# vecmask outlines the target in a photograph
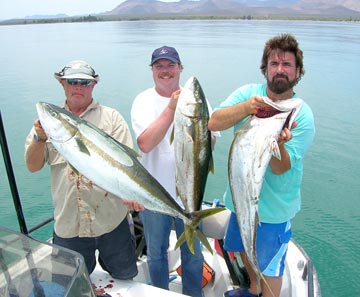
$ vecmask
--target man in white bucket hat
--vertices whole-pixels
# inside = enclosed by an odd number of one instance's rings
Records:
[[[120,279],[130,279],[136,276],[138,272],[136,263],[135,248],[135,243],[128,224],[127,216],[129,209],[120,199],[98,187],[82,175],[75,173],[48,140],[39,120],[36,120],[26,140],[25,155],[26,165],[31,172],[35,172],[41,169],[46,162],[50,166],[51,174],[51,187],[54,204],[54,243],[79,252],[84,258],[89,274],[94,270],[96,264],[95,251],[99,251],[99,262],[104,270],[108,271],[112,277]],[[87,62],[77,60],[69,63],[54,75],[63,87],[65,94],[65,102],[63,107],[75,115],[88,121],[107,133],[120,142],[130,147],[133,146],[131,135],[127,124],[121,114],[112,108],[101,105],[93,99],[93,88],[99,81],[99,76]]]

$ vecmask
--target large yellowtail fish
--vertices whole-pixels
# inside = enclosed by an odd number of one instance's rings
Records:
[[[229,154],[228,167],[229,180],[233,203],[246,255],[257,277],[259,283],[261,278],[266,282],[258,266],[256,251],[256,231],[259,223],[258,208],[259,198],[265,173],[272,156],[281,159],[277,139],[284,126],[290,127],[303,102],[301,99],[294,99],[280,100],[275,102],[264,96],[263,101],[274,108],[274,110],[264,111],[252,116],[242,124],[236,133],[231,146]]]
[[[185,84],[181,91],[176,108],[174,119],[174,128],[171,140],[174,144],[175,157],[176,163],[176,190],[177,194],[182,200],[186,212],[191,213],[198,211],[201,209],[208,173],[210,171],[214,172],[211,144],[211,133],[208,129],[209,112],[207,102],[204,93],[198,80],[194,77],[190,77]],[[185,237],[193,238],[195,232],[200,241],[211,251],[210,245],[200,229],[188,228],[185,224]]]
[[[134,200],[142,204],[146,209],[176,217],[181,218],[187,227],[195,229],[202,219],[216,212],[203,212],[186,213],[171,196],[151,174],[141,165],[137,158],[138,154],[130,148],[120,143],[110,136],[87,121],[76,116],[62,108],[49,103],[39,102],[36,106],[40,122],[52,144],[56,149],[69,164],[73,168],[98,186],[122,199]]]

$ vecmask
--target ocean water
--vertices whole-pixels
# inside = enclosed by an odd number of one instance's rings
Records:
[[[95,87],[94,98],[100,102],[118,109],[130,125],[130,110],[132,102],[137,93],[153,84],[149,63],[153,49],[163,45],[175,46],[179,51],[184,67],[181,82],[185,82],[192,74],[198,78],[211,105],[215,107],[235,89],[243,84],[264,81],[259,68],[264,43],[272,36],[282,33],[290,33],[296,36],[304,53],[305,75],[296,88],[297,93],[312,107],[315,117],[317,133],[314,143],[304,160],[304,179],[302,189],[302,209],[293,222],[294,237],[311,257],[319,276],[323,296],[349,296],[360,292],[358,279],[360,262],[360,247],[358,239],[360,232],[360,160],[358,153],[360,143],[358,114],[360,110],[360,100],[357,88],[359,81],[357,73],[360,63],[360,24],[344,22],[278,21],[126,21],[118,22],[0,26],[0,107],[18,189],[23,205],[26,220],[30,228],[52,215],[52,205],[49,184],[49,168],[32,174],[27,171],[24,162],[24,140],[36,117],[35,102],[46,101],[61,105],[64,99],[63,90],[53,76],[54,72],[61,69],[69,60],[86,59],[101,76],[100,83]],[[231,130],[222,132],[222,137],[218,139],[215,150],[215,173],[209,176],[206,193],[206,200],[222,197],[227,178],[227,158],[232,135]],[[0,161],[0,225],[19,231],[4,164]],[[34,233],[37,238],[44,239],[51,235],[51,225],[46,231]]]

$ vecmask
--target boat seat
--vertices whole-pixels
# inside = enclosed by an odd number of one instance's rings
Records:
[[[212,238],[215,239],[222,239],[224,238],[231,212],[229,209],[225,209],[225,210],[218,213],[205,218],[202,222],[202,230],[206,237]],[[206,208],[206,206],[202,208]]]

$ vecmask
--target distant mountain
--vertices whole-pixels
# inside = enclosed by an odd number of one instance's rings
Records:
[[[138,17],[175,16],[243,16],[249,15],[258,16],[298,16],[355,17],[360,17],[360,0],[262,0],[201,0],[197,1],[185,0],[181,0],[177,2],[165,2],[154,0],[127,0],[116,7],[112,10],[102,14],[108,16]]]
[[[87,22],[94,21],[139,18],[166,18],[199,17],[210,18],[208,17],[223,18],[232,17],[249,19],[256,18],[302,18],[306,19],[313,18],[319,19],[360,20],[360,0],[180,0],[177,2],[165,2],[157,0],[128,0],[123,2],[110,11],[101,13],[73,16],[69,16],[65,14],[49,15],[37,15],[27,16],[21,19],[0,20],[0,25],[4,25],[24,23],[28,24],[33,23],[38,23],[61,22],[65,20],[73,22]]]

